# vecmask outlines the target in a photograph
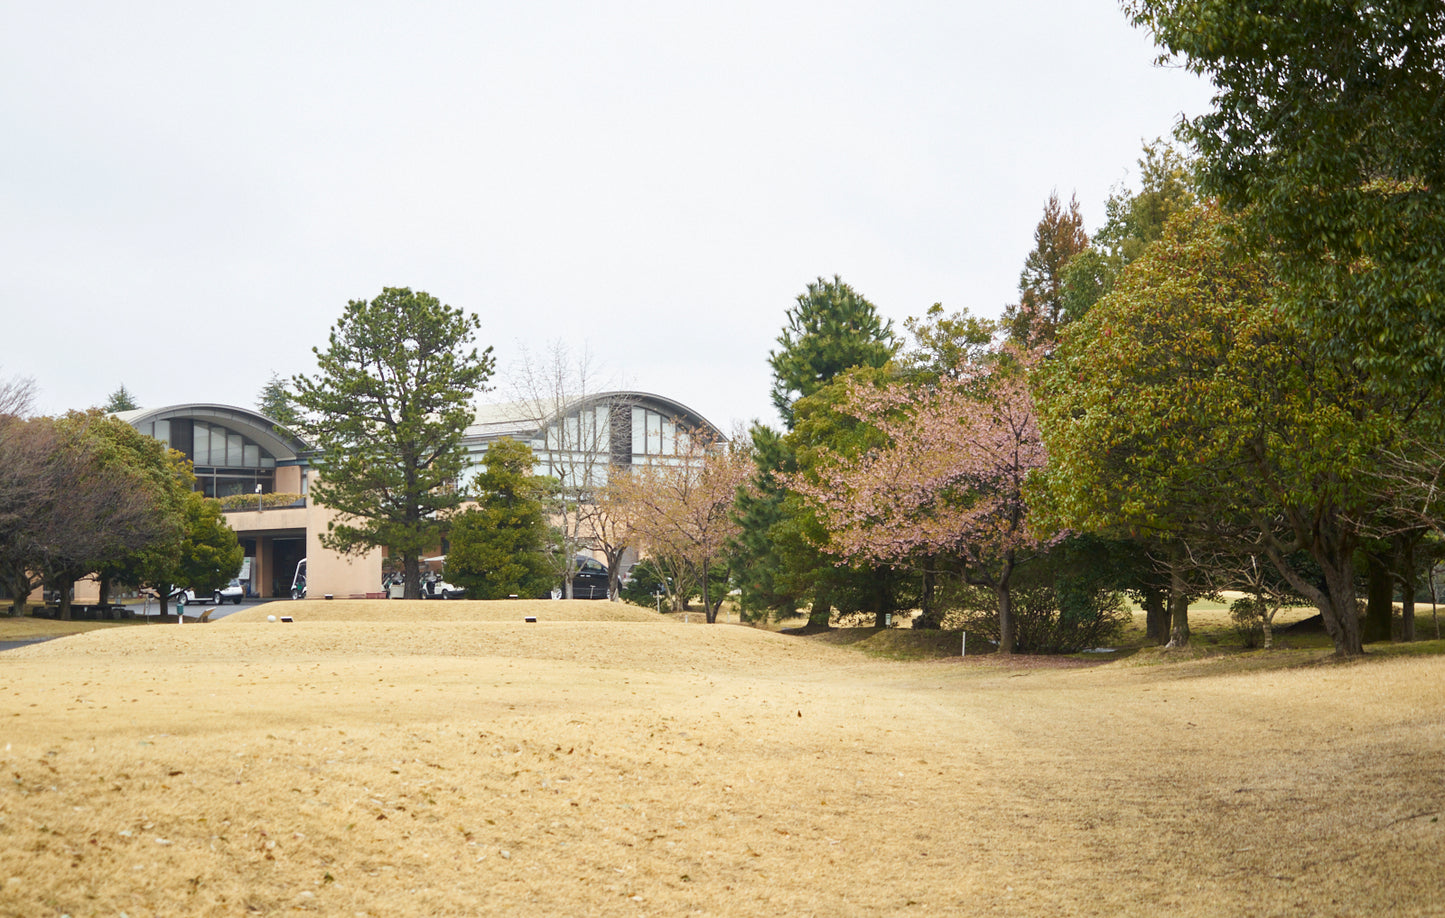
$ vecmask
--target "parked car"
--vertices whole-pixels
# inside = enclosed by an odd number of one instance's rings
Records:
[[[207,598],[215,605],[219,605],[228,600],[236,604],[240,604],[244,595],[244,588],[238,579],[233,578],[226,587],[214,591],[207,597],[203,594],[198,595],[194,589],[188,588],[179,588],[172,592],[171,599],[180,606],[207,601]]]
[[[608,599],[609,576],[607,566],[589,557],[579,556],[576,563],[577,569],[573,577],[573,599]]]

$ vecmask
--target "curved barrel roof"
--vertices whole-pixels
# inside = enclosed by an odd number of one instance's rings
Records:
[[[538,434],[542,429],[575,412],[600,404],[616,406],[638,406],[656,411],[686,427],[707,432],[713,439],[723,442],[727,439],[724,433],[700,413],[677,401],[657,394],[638,391],[618,390],[587,395],[563,402],[547,399],[480,405],[475,413],[475,422],[466,432],[465,439],[491,440],[506,436],[521,439],[528,439]]]
[[[295,461],[311,449],[308,445],[277,422],[257,412],[240,407],[211,403],[187,403],[152,409],[138,409],[114,413],[116,417],[134,426],[149,422],[177,419],[201,420],[218,424],[250,438],[278,461]]]

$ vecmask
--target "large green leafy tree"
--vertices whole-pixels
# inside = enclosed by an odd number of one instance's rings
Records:
[[[1203,188],[1243,215],[1243,226],[1275,251],[1284,286],[1278,293],[1318,343],[1329,344],[1385,382],[1412,393],[1445,377],[1445,5],[1436,0],[1279,0],[1265,5],[1253,0],[1128,0],[1124,6],[1136,24],[1149,28],[1168,56],[1213,80],[1215,110],[1186,122],[1184,130],[1199,152]]]
[[[159,597],[161,615],[167,614],[170,595],[177,587],[189,587],[204,596],[224,586],[237,575],[243,559],[243,549],[235,533],[226,522],[219,502],[193,490],[194,479],[185,460],[172,453],[177,465],[177,481],[182,485],[179,500],[179,528],[165,540],[141,547],[124,555],[101,571],[106,578],[118,582],[150,587]]]
[[[332,330],[326,351],[317,350],[317,375],[293,377],[294,402],[303,413],[299,429],[321,450],[315,462],[320,477],[311,492],[312,499],[343,514],[322,537],[323,545],[349,554],[381,546],[403,562],[406,598],[420,597],[420,553],[440,543],[449,516],[465,499],[457,484],[467,460],[460,439],[473,418],[472,401],[494,370],[490,346],[479,352],[473,343],[480,319],[444,304],[426,292],[387,287],[375,300],[352,300]]]
[[[1086,249],[1069,260],[1062,269],[1061,324],[1081,317],[1103,296],[1109,292],[1123,269],[1143,254],[1147,247],[1162,236],[1165,225],[1173,215],[1194,206],[1198,199],[1193,161],[1175,147],[1159,139],[1146,143],[1139,161],[1139,189],[1120,188],[1112,192],[1105,204],[1106,218]]]
[[[532,598],[545,595],[554,583],[552,564],[547,557],[548,533],[543,501],[556,480],[531,474],[536,460],[528,445],[505,437],[491,444],[483,457],[484,469],[470,486],[478,505],[454,517],[445,572],[448,581],[466,588],[468,597],[477,599]]]
[[[1122,271],[1160,238],[1170,217],[1195,205],[1197,193],[1192,161],[1180,150],[1161,139],[1145,143],[1138,165],[1138,188],[1116,188],[1105,203],[1106,218],[1084,251],[1076,253],[1062,268],[1058,328],[1083,316],[1112,289]],[[1107,567],[1116,577],[1115,586],[1129,592],[1145,610],[1147,636],[1160,644],[1184,645],[1189,639],[1188,604],[1200,589],[1179,563],[1181,546],[1164,536],[1105,539],[1098,533],[1092,546],[1096,553],[1107,540]]]
[[[1318,607],[1339,655],[1359,654],[1362,646],[1354,593],[1354,555],[1373,502],[1364,472],[1375,449],[1397,431],[1402,418],[1392,402],[1373,395],[1349,363],[1320,352],[1270,308],[1277,283],[1264,260],[1232,247],[1229,222],[1219,212],[1201,207],[1175,218],[1162,238],[1122,275],[1114,291],[1064,332],[1059,347],[1039,375],[1040,422],[1050,456],[1048,475],[1053,508],[1064,525],[1089,532],[1119,527],[1143,532],[1223,540],[1235,549],[1267,556],[1291,586]],[[1318,580],[1290,562],[1295,552],[1305,552],[1318,570]]]
[[[797,470],[793,455],[779,430],[755,422],[749,431],[754,464],[753,487],[739,490],[734,507],[734,514],[740,526],[729,546],[739,585],[741,604],[745,612],[756,615],[771,611],[778,614],[792,614],[805,600],[805,592],[788,577],[784,562],[789,555],[780,550],[784,529],[795,530],[794,509],[787,504],[788,491],[779,478],[780,474]]]
[[[174,583],[188,586],[200,593],[210,593],[224,586],[237,575],[243,560],[243,549],[235,533],[226,522],[219,503],[193,490],[187,493],[185,504],[185,530],[178,555]]]

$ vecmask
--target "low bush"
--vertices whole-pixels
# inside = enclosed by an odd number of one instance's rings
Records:
[[[1015,622],[1016,652],[1034,654],[1067,654],[1107,645],[1117,640],[1131,618],[1122,595],[1118,591],[1083,588],[1062,578],[1054,583],[1034,583],[1011,590],[1012,609]],[[980,634],[996,644],[999,638],[997,598],[992,590],[967,586],[954,598],[959,607],[944,616],[944,628]]]
[[[259,495],[261,509],[274,509],[286,507],[304,502],[304,496],[296,493],[282,492],[272,492]],[[223,511],[233,511],[256,510],[258,502],[258,494],[236,494],[218,498]]]

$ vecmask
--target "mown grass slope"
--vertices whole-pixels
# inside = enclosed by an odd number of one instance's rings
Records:
[[[480,621],[458,603],[391,604],[393,620],[327,620],[309,604],[284,603],[295,623],[266,623],[264,606],[206,626],[106,628],[0,654],[0,915],[280,914],[297,910],[326,915],[899,915],[1427,915],[1441,908],[1445,745],[1444,661],[1434,656],[1354,662],[1222,669],[1210,660],[1040,668],[992,658],[890,661],[819,641],[735,626],[679,627],[667,621]]]

